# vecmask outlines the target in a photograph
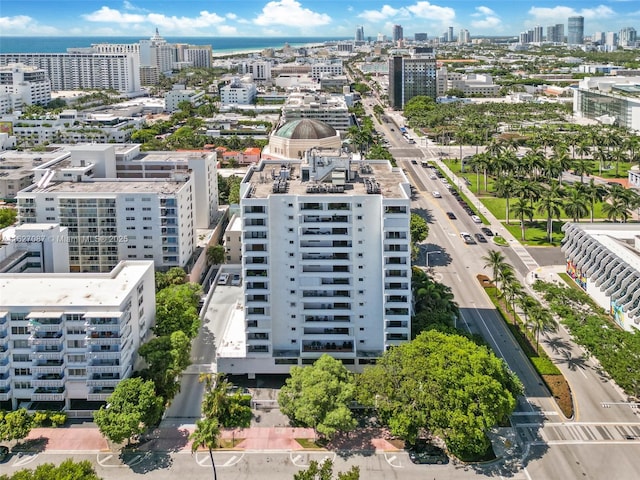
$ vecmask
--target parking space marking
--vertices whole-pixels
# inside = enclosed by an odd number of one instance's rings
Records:
[[[19,453],[16,459],[13,461],[12,466],[15,467],[23,466],[28,464],[35,460],[38,456],[38,454],[34,454],[32,455]]]
[[[384,456],[386,461],[391,467],[396,468],[404,468],[400,463],[396,464],[397,463],[393,463],[398,459],[397,455],[393,455],[390,457],[389,458],[385,452]]]

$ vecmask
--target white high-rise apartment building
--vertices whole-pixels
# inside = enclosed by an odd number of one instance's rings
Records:
[[[113,89],[123,93],[135,93],[140,91],[140,65],[138,57],[134,54],[69,53],[5,53],[0,55],[0,66],[4,66],[14,63],[20,63],[44,70],[51,83],[51,90]]]
[[[271,70],[272,64],[270,61],[248,61],[241,64],[240,63],[239,70],[242,75],[251,74],[254,80],[258,81],[262,81],[271,80],[272,76]]]
[[[225,105],[237,104],[248,105],[253,103],[257,95],[257,89],[255,84],[249,79],[252,78],[248,76],[242,79],[234,77],[231,82],[220,88],[220,93],[221,103]]]
[[[108,273],[16,273],[0,274],[0,395],[0,401],[10,402],[13,409],[28,402],[53,402],[66,410],[79,408],[74,402],[82,402],[80,409],[87,410],[86,401],[104,401],[111,394],[118,383],[131,375],[139,346],[146,338],[155,318],[154,263],[147,261],[128,261],[120,263]]]
[[[330,76],[340,75],[344,74],[342,61],[338,62],[324,63],[315,63],[311,65],[311,69],[310,76],[315,79],[319,79],[323,76],[331,75]]]
[[[11,64],[0,67],[0,97],[8,97],[11,101],[6,103],[10,108],[0,108],[0,113],[3,114],[11,110],[19,110],[25,105],[45,105],[51,101],[51,84],[44,70],[34,67],[30,67],[20,64]]]
[[[243,239],[242,265],[245,296],[245,342],[234,352],[219,352],[218,365],[221,370],[230,373],[287,373],[291,365],[309,364],[325,353],[342,360],[344,364],[355,370],[372,363],[389,347],[410,340],[411,294],[410,194],[408,181],[400,169],[394,168],[386,161],[355,162],[338,151],[310,150],[305,161],[263,161],[245,177],[241,185],[241,212]]]

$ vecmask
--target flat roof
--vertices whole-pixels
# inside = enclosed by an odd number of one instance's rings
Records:
[[[73,182],[63,182],[53,183],[45,187],[32,189],[27,193],[98,193],[102,194],[133,193],[155,193],[172,194],[177,192],[184,187],[185,182],[177,181],[168,181],[165,179],[144,179],[140,181],[127,180],[123,181],[116,180]]]
[[[361,163],[371,166],[371,174],[356,174],[355,179],[345,183],[343,193],[307,193],[307,187],[319,183],[311,181],[302,181],[300,174],[300,168],[307,165],[299,160],[264,160],[258,165],[258,169],[251,170],[247,180],[252,185],[251,198],[266,198],[272,195],[281,195],[272,191],[271,168],[278,169],[280,165],[285,164],[292,167],[291,177],[288,182],[288,188],[287,195],[310,195],[328,197],[335,195],[342,196],[367,195],[367,189],[365,183],[365,178],[374,180],[380,185],[380,194],[385,198],[403,199],[408,197],[399,184],[409,183],[400,168],[390,166],[390,162],[384,160],[362,161],[351,161],[350,170],[359,172]],[[320,183],[326,185],[331,185],[330,181]]]
[[[0,310],[12,307],[28,306],[33,308],[33,314],[45,313],[50,316],[57,315],[50,310],[57,307],[61,310],[71,307],[103,307],[105,312],[108,307],[118,308],[132,289],[149,269],[153,269],[153,261],[122,261],[109,273],[34,273],[0,274]],[[44,312],[38,312],[39,308]]]
[[[0,179],[6,180],[9,179],[19,179],[31,174],[34,168],[61,157],[61,153],[59,150],[52,152],[22,152],[11,150],[9,151],[0,152]]]
[[[572,225],[588,234],[592,238],[624,262],[640,273],[640,252],[635,249],[635,239],[640,236],[640,224],[630,223],[594,223],[584,224],[573,223]]]

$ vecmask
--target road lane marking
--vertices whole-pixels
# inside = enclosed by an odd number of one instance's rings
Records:
[[[12,465],[14,467],[16,467],[26,465],[34,461],[38,456],[38,454],[30,455],[26,455],[19,453],[20,457],[15,459]]]

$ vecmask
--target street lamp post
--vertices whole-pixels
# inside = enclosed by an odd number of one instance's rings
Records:
[[[427,252],[426,253],[426,266],[428,269],[429,265],[429,255],[432,254],[438,254],[442,252],[438,250],[435,251]]]

